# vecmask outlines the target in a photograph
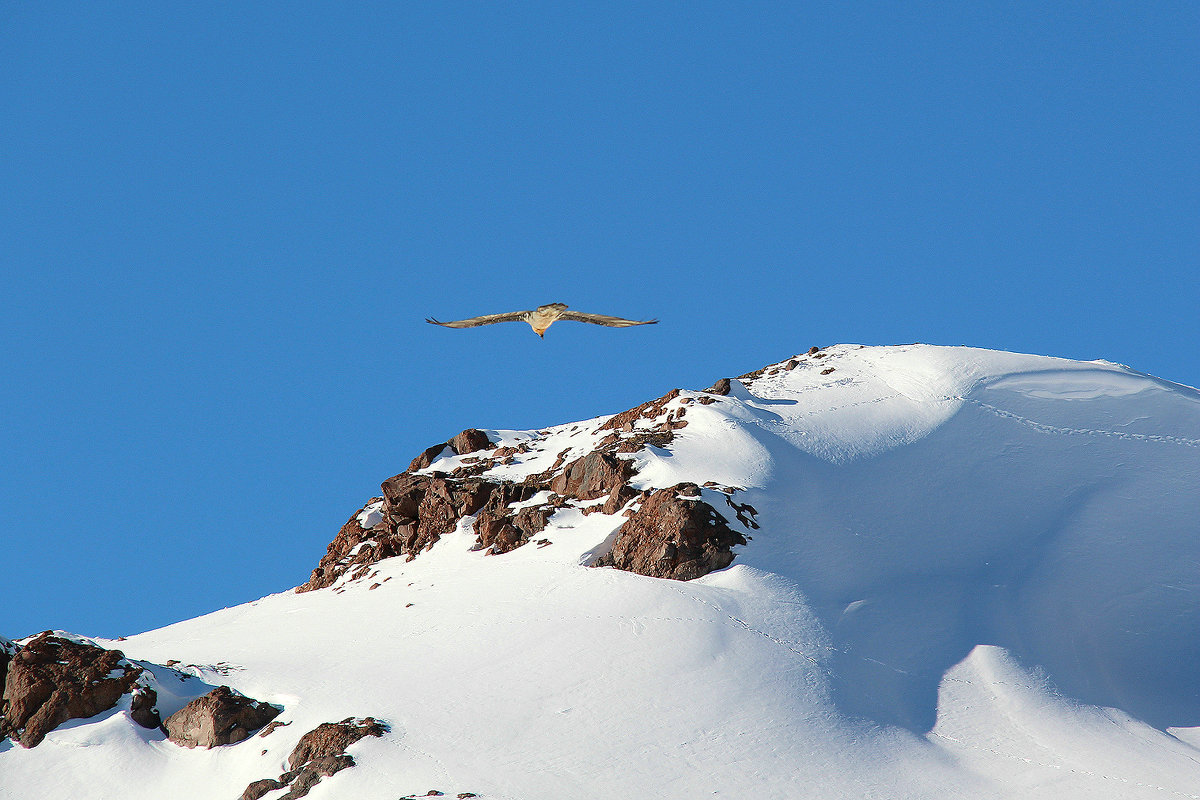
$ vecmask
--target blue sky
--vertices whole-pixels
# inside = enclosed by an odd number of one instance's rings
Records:
[[[696,389],[819,344],[930,342],[1115,361],[1188,385],[1200,385],[1200,12],[1193,3],[839,4],[785,3],[22,3],[0,0],[0,554],[5,566],[0,634],[15,637],[54,627],[97,636],[128,635],[303,583],[341,523],[420,450],[467,427],[529,428],[613,413],[680,386]],[[557,302],[588,311],[662,320],[658,326],[615,330],[560,322],[541,341],[522,324],[458,331],[423,323]]]

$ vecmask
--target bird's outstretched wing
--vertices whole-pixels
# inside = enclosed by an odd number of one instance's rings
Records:
[[[466,328],[511,321],[522,321],[527,311],[516,311],[514,312],[479,316],[463,320],[443,322],[430,318],[426,318],[426,322],[437,325],[454,328]]]
[[[564,320],[575,321],[612,327],[624,327],[658,323],[657,319],[638,321],[608,315],[594,314],[571,311],[564,311],[558,319]]]

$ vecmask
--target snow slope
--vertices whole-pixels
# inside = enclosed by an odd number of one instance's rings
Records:
[[[726,397],[684,392],[663,410],[686,406],[686,421],[669,446],[634,453],[639,488],[714,482],[755,507],[760,526],[729,568],[685,584],[588,566],[625,518],[563,508],[542,535],[552,544],[490,557],[474,550],[469,518],[417,559],[380,561],[371,577],[304,594],[284,593],[107,645],[151,666],[178,659],[180,674],[155,668],[160,686],[180,686],[159,700],[164,715],[209,686],[223,684],[284,707],[284,729],[212,751],[184,750],[131,723],[125,707],[57,729],[36,749],[0,745],[0,798],[237,798],[250,781],[275,776],[300,735],[323,722],[368,715],[388,721],[392,733],[351,747],[359,766],[326,779],[309,794],[314,799],[388,800],[432,790],[514,800],[633,797],[678,798],[1200,798],[1200,482],[1200,393],[1114,364],[916,345],[874,348],[840,346],[789,360],[734,384]],[[530,449],[489,476],[516,478],[543,470],[567,447],[570,460],[591,450],[604,418],[536,431],[490,431],[491,440]],[[448,470],[462,459],[448,450],[430,469]]]

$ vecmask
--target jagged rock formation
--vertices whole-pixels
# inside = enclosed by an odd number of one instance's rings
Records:
[[[288,758],[288,770],[277,779],[262,779],[249,784],[241,796],[241,800],[256,800],[271,792],[286,788],[290,789],[278,800],[295,800],[306,795],[324,777],[329,777],[344,769],[355,766],[355,760],[345,752],[354,743],[367,736],[381,737],[390,730],[387,725],[370,717],[359,719],[351,717],[336,723],[325,723],[303,735]]]
[[[727,566],[733,559],[732,546],[746,543],[698,493],[680,501],[678,488],[650,493],[633,488],[634,462],[625,456],[648,447],[668,447],[679,429],[687,427],[686,408],[693,400],[676,389],[658,398],[613,416],[595,428],[593,449],[569,461],[570,447],[560,452],[551,467],[516,480],[489,477],[490,472],[531,451],[537,445],[496,446],[483,431],[469,428],[448,441],[431,446],[414,459],[406,471],[382,482],[382,497],[374,498],[346,522],[309,578],[297,591],[308,591],[332,586],[345,576],[363,578],[377,561],[402,555],[412,559],[468,517],[474,516],[475,548],[499,555],[524,545],[545,529],[554,513],[563,506],[578,506],[585,513],[617,514],[624,510],[633,517],[621,527],[614,552],[598,563],[653,576],[687,580]],[[709,391],[713,397],[729,394],[730,379],[721,379]],[[449,471],[439,471],[435,465],[448,457],[455,466]],[[746,515],[738,513],[739,523],[756,528]],[[713,402],[712,396],[702,395],[699,402]]]
[[[88,718],[112,708],[125,693],[132,691],[142,669],[127,661],[121,651],[104,649],[94,645],[61,637],[47,630],[18,649],[7,664],[3,697],[3,718],[0,722],[0,735],[8,736],[28,749],[42,742],[48,732],[68,720]]]
[[[281,709],[238,694],[227,686],[220,686],[207,694],[192,701],[166,720],[164,725],[171,742],[189,748],[200,747],[209,748],[241,741],[270,721],[280,713]]]

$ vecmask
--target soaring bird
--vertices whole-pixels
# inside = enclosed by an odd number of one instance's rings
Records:
[[[624,327],[658,323],[657,319],[638,321],[613,316],[567,311],[568,305],[561,303],[552,303],[530,310],[480,316],[457,321],[443,322],[430,318],[425,319],[429,323],[454,328],[466,328],[511,321],[523,321],[529,324],[535,333],[541,337],[549,326],[558,320],[575,321],[612,327]]]

